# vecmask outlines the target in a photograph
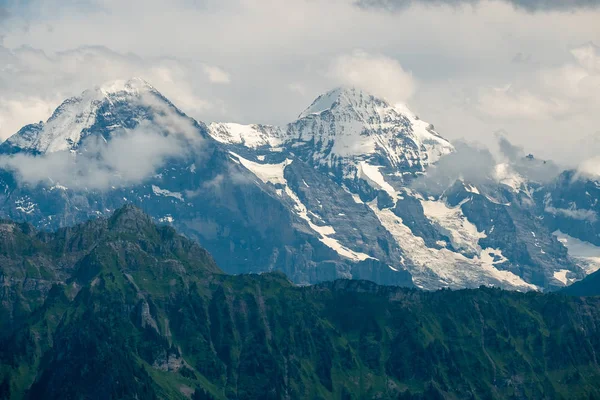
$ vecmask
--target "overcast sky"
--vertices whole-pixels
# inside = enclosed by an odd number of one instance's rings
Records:
[[[65,98],[106,81],[139,76],[147,80],[187,113],[203,122],[220,121],[282,124],[293,120],[319,94],[339,85],[356,85],[394,102],[403,102],[450,140],[463,138],[493,146],[498,130],[529,152],[574,165],[600,152],[600,31],[600,1],[592,0],[225,0],[0,0],[0,137],[5,139],[25,124],[47,119],[55,107]]]

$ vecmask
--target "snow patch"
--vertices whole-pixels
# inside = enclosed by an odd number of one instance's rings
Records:
[[[222,143],[231,144],[240,144],[253,149],[261,147],[278,147],[281,143],[281,129],[273,126],[252,124],[253,125],[244,125],[236,123],[213,123],[208,126],[208,133],[216,140]]]
[[[470,254],[475,254],[479,252],[479,240],[486,237],[486,234],[477,230],[476,226],[469,221],[463,213],[460,206],[451,207],[442,201],[429,201],[421,200],[421,202],[425,215],[433,224],[437,226],[439,231],[450,238],[453,247]]]
[[[586,274],[590,274],[600,269],[600,247],[594,245],[590,243],[570,236],[558,230],[552,233],[568,250],[568,253],[585,272]]]
[[[173,197],[181,201],[184,201],[182,194],[178,192],[172,192],[168,190],[164,189],[162,189],[158,186],[152,185],[152,190],[155,195],[169,197]]]
[[[494,172],[495,177],[498,182],[507,186],[511,187],[515,192],[519,192],[525,183],[525,179],[511,168],[509,164],[505,163],[501,163],[496,165]]]
[[[286,185],[287,183],[284,177],[284,171],[286,166],[292,163],[293,160],[287,159],[281,163],[275,164],[263,164],[254,162],[246,159],[231,151],[230,154],[234,155],[243,166],[249,170],[263,182],[268,183]]]
[[[354,251],[342,245],[337,239],[330,237],[331,235],[335,234],[335,229],[330,226],[319,226],[313,223],[308,215],[308,211],[305,205],[301,201],[297,195],[292,191],[290,187],[286,185],[285,192],[294,202],[294,208],[299,217],[307,222],[310,228],[319,234],[320,236],[319,240],[343,257],[356,261],[362,261],[366,259],[373,258],[366,254]]]
[[[406,257],[410,262],[405,265],[413,277],[416,286],[428,289],[438,289],[444,287],[462,288],[467,287],[477,287],[484,281],[495,283],[501,286],[508,287],[521,291],[538,290],[536,286],[526,282],[521,278],[508,271],[497,270],[496,265],[506,260],[498,249],[488,249],[480,250],[472,260],[462,254],[453,252],[447,249],[437,249],[427,247],[423,239],[414,235],[410,229],[403,223],[402,219],[388,209],[379,210],[375,202],[369,202],[369,206],[376,215],[384,227],[395,239],[401,245]],[[438,277],[439,282],[435,285],[432,276]]]
[[[397,199],[397,195],[396,191],[390,184],[385,181],[384,177],[379,170],[383,166],[374,166],[367,163],[363,161],[359,162],[358,177],[366,181],[376,189],[384,190],[386,192],[396,201]]]
[[[567,270],[563,269],[564,270],[555,271],[553,275],[554,278],[562,283],[566,286],[569,282],[569,279],[567,278],[567,274],[571,271]]]

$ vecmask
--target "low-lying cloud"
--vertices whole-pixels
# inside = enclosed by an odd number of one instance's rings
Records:
[[[164,134],[148,124],[143,124],[131,131],[123,131],[107,142],[97,137],[90,137],[82,143],[81,151],[77,153],[66,151],[55,152],[37,156],[18,154],[0,157],[0,167],[14,171],[20,184],[32,185],[58,185],[73,189],[103,190],[140,183],[149,177],[171,157],[179,157],[186,154],[186,144],[182,139]]]
[[[494,169],[497,163],[489,150],[461,141],[454,143],[456,151],[441,158],[438,163],[430,168],[425,175],[417,179],[412,186],[416,189],[427,193],[440,194],[447,190],[458,178],[475,185],[488,182],[494,176]]]
[[[222,101],[212,96],[210,100],[197,93],[207,93],[207,88],[216,84],[221,86],[229,84],[232,79],[224,69],[203,63],[168,58],[142,57],[136,55],[119,53],[103,47],[89,46],[56,53],[50,53],[26,47],[10,50],[3,47],[0,40],[0,132],[0,142],[15,133],[25,124],[46,120],[54,109],[66,98],[108,81],[139,76],[151,83],[168,98],[187,112],[195,116],[209,110],[217,110],[223,107]]]
[[[486,148],[459,140],[455,145],[455,152],[441,158],[438,163],[430,168],[425,175],[416,180],[412,186],[418,190],[439,195],[449,188],[458,178],[468,183],[476,185],[495,183],[501,182],[512,175],[519,177],[529,182],[547,183],[556,178],[563,171],[559,166],[550,161],[537,159],[532,155],[526,155],[522,147],[512,144],[505,136],[497,135],[500,152],[500,158],[496,157]],[[498,175],[498,168],[501,164],[502,174]]]
[[[416,89],[416,85],[415,80],[410,72],[407,72],[397,60],[382,55],[370,54],[361,50],[356,50],[350,54],[342,55],[335,59],[330,68],[330,74],[334,81],[344,86],[350,86],[362,89],[377,96],[382,97],[393,103],[404,103],[413,95]]]
[[[150,108],[152,112],[152,120],[143,120],[133,129],[119,129],[112,132],[109,141],[98,134],[90,135],[79,144],[76,152],[66,151],[51,152],[38,155],[20,153],[0,157],[0,167],[14,172],[19,183],[23,185],[33,185],[60,186],[76,190],[105,190],[115,187],[129,186],[141,183],[150,177],[170,159],[194,156],[196,162],[200,161],[205,148],[205,140],[192,119],[183,116],[170,105],[150,92],[141,92],[138,98],[131,98],[131,104]],[[67,107],[63,112],[74,112]]]

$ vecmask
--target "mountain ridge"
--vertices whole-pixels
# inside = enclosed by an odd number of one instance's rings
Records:
[[[214,124],[207,126],[190,118],[159,93],[139,101],[124,93],[123,100],[105,104],[97,113],[94,125],[77,133],[88,138],[69,145],[67,150],[36,154],[0,146],[0,160],[4,161],[0,174],[0,216],[29,222],[45,230],[70,225],[92,217],[107,215],[129,201],[139,205],[157,221],[168,223],[206,247],[229,273],[284,271],[295,283],[308,284],[339,278],[371,279],[381,284],[416,285],[425,289],[478,287],[482,284],[521,290],[555,290],[580,279],[600,265],[589,258],[578,257],[559,237],[557,231],[574,234],[568,219],[560,220],[551,215],[550,210],[569,210],[570,205],[544,203],[549,185],[526,179],[526,175],[543,164],[525,156],[518,164],[493,165],[487,180],[471,180],[467,177],[452,176],[434,191],[416,185],[452,169],[447,165],[461,156],[462,148],[453,146],[407,109],[354,89],[332,90],[329,101],[318,100],[302,118],[282,128],[260,125]],[[124,163],[133,173],[122,168],[127,149],[118,149],[118,142],[141,149],[151,133],[160,145],[152,147],[146,169],[138,173],[139,163]],[[62,162],[64,179],[76,172],[84,177],[73,184],[50,178],[57,158]],[[32,174],[30,165],[38,165],[33,182],[24,180],[24,174]],[[354,148],[334,144],[340,139],[361,144]],[[103,180],[97,179],[87,171],[101,171]],[[122,82],[109,91],[118,92],[126,83]],[[106,182],[103,186],[87,187],[94,182]],[[556,190],[570,190],[565,184]]]
[[[294,286],[281,272],[231,276],[221,272],[208,252],[168,227],[157,226],[136,207],[125,206],[107,218],[101,218],[54,232],[34,232],[26,225],[19,225],[25,236],[11,242],[17,243],[16,253],[26,261],[14,269],[0,262],[0,277],[11,277],[25,290],[9,298],[4,284],[2,310],[11,304],[20,311],[9,324],[5,313],[0,313],[0,398],[120,398],[225,399],[286,398],[353,399],[368,398],[421,400],[425,399],[584,398],[600,396],[596,383],[600,373],[594,356],[599,350],[599,298],[576,298],[556,294],[520,293],[488,288],[434,292],[380,285],[361,280],[338,280],[311,286]],[[33,267],[42,267],[45,259],[55,259],[57,268],[68,275],[51,285],[40,300],[38,290],[26,281],[33,279]],[[6,238],[20,233],[0,230]]]

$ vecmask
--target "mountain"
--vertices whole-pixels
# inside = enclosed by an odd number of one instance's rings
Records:
[[[561,290],[562,293],[574,296],[600,296],[600,271],[596,271],[580,281],[576,282],[569,286]]]
[[[109,214],[127,202],[137,204],[159,222],[171,224],[206,247],[229,273],[239,273],[281,270],[300,283],[311,283],[343,277],[352,277],[412,287],[411,274],[400,268],[392,269],[386,264],[360,252],[361,244],[354,250],[347,249],[332,238],[325,239],[311,228],[309,221],[295,211],[294,195],[281,199],[272,183],[260,180],[223,146],[209,136],[205,125],[188,117],[150,85],[139,78],[128,81],[113,82],[86,92],[61,104],[46,123],[26,126],[2,145],[0,157],[0,216],[31,223],[38,228],[49,229],[72,225],[90,218]],[[384,232],[376,230],[369,242],[379,247],[392,247],[393,239]],[[356,216],[361,223],[373,223],[373,215]]]
[[[250,399],[261,398],[380,399],[527,398],[594,398],[600,395],[596,383],[600,375],[595,356],[600,349],[599,298],[580,299],[553,294],[507,292],[497,289],[425,292],[413,289],[379,286],[371,282],[344,280],[303,287],[295,286],[281,273],[229,276],[220,271],[210,254],[193,241],[178,235],[171,227],[158,226],[137,207],[125,206],[107,218],[99,218],[54,232],[38,231],[29,225],[4,220],[0,225],[0,276],[3,283],[0,340],[0,398],[91,398]]]
[[[68,99],[59,106],[47,121],[25,126],[16,134],[2,144],[2,153],[14,153],[23,151],[39,154],[61,151],[69,151],[77,149],[83,140],[91,135],[101,135],[106,140],[110,140],[113,133],[125,128],[131,129],[138,125],[140,120],[152,119],[154,113],[147,101],[153,98],[162,102],[166,106],[175,107],[152,86],[140,78],[135,78],[128,81],[117,81],[85,91],[79,96]]]
[[[311,284],[343,278],[366,279],[382,284],[425,288],[476,288],[483,284],[518,290],[551,290],[561,288],[592,273],[600,264],[584,258],[559,235],[564,232],[577,239],[576,230],[559,230],[543,204],[550,186],[529,179],[547,165],[527,157],[517,163],[498,163],[489,179],[475,181],[466,176],[452,175],[434,189],[418,183],[445,168],[446,162],[460,156],[458,149],[403,105],[394,105],[358,89],[338,88],[319,97],[292,122],[283,127],[215,122],[207,126],[190,118],[146,82],[138,79],[107,84],[65,101],[47,122],[26,126],[0,146],[0,216],[29,223],[38,228],[49,229],[70,226],[93,217],[110,215],[114,210],[129,202],[136,204],[158,222],[171,225],[206,248],[227,273],[282,271],[298,284]]]
[[[406,108],[399,105],[393,106],[381,99],[354,88],[338,88],[318,97],[307,109],[302,112],[297,120],[283,128],[260,125],[219,124],[215,123],[209,126],[210,133],[217,140],[228,145],[242,145],[247,148],[277,151],[281,149],[293,149],[294,154],[311,165],[325,168],[327,172],[334,172],[336,177],[341,180],[355,179],[366,173],[361,170],[361,165],[366,162],[391,169],[398,175],[405,174],[413,175],[424,172],[426,167],[435,162],[442,156],[453,152],[453,146],[433,130],[433,126],[420,120]]]
[[[290,398],[350,399],[369,398],[393,399],[514,398],[592,398],[600,396],[596,383],[600,375],[595,358],[599,347],[599,298],[576,299],[554,294],[520,293],[491,289],[428,292],[348,280],[296,287],[281,273],[230,276],[222,273],[208,252],[167,226],[158,226],[137,207],[125,206],[107,218],[100,218],[54,232],[38,231],[29,225],[4,220],[1,224],[0,275],[3,283],[0,340],[0,398],[120,398],[221,399]]]
[[[313,169],[302,169],[307,176],[316,170],[334,185],[351,194],[358,206],[328,192],[320,192],[322,185],[313,188],[305,177],[286,183],[293,191],[302,191],[302,203],[297,207],[327,222],[343,245],[350,247],[358,239],[343,236],[345,232],[370,230],[366,225],[358,225],[347,217],[336,218],[345,209],[361,209],[376,217],[375,225],[392,236],[400,252],[384,254],[364,251],[369,255],[385,262],[395,268],[400,266],[410,271],[417,286],[429,289],[444,287],[476,287],[481,283],[523,290],[556,288],[582,278],[589,270],[582,265],[580,258],[570,256],[567,249],[556,237],[555,230],[544,221],[545,211],[538,206],[538,193],[542,185],[525,177],[538,177],[553,172],[553,164],[526,157],[511,164],[501,163],[495,166],[493,173],[487,180],[474,182],[456,174],[434,189],[414,184],[431,170],[435,173],[436,164],[456,155],[455,147],[433,130],[433,126],[421,120],[404,105],[393,105],[357,89],[336,89],[320,97],[293,122],[284,127],[216,123],[209,125],[209,134],[238,156],[241,162],[258,176],[265,178],[265,169],[292,169],[293,165],[281,164],[283,159],[301,161]]]

